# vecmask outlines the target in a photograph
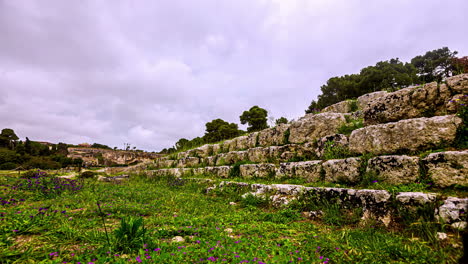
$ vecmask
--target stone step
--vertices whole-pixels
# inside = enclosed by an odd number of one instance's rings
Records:
[[[368,159],[363,156],[343,159],[334,159],[325,161],[319,160],[273,164],[269,163],[243,164],[236,168],[232,166],[211,166],[195,168],[171,168],[147,171],[147,176],[170,176],[179,177],[185,175],[207,175],[218,178],[228,178],[233,175],[242,178],[255,178],[276,179],[301,178],[308,182],[318,182],[322,181],[336,183],[357,184],[365,178],[372,177],[380,182],[393,185],[415,183],[422,177],[432,180],[436,187],[446,187],[456,184],[468,187],[468,149],[460,151],[449,151],[433,153],[422,159],[418,156],[392,155],[377,156]]]
[[[241,197],[245,198],[249,195],[266,199],[274,206],[279,207],[286,206],[294,200],[303,201],[308,201],[317,204],[323,203],[337,205],[344,209],[362,208],[362,219],[365,220],[369,218],[375,219],[382,222],[387,226],[396,219],[395,215],[400,215],[411,212],[415,212],[419,209],[424,210],[428,208],[434,212],[435,218],[444,223],[450,225],[455,229],[464,229],[467,225],[466,213],[468,209],[468,198],[447,197],[434,193],[410,192],[400,192],[394,195],[385,190],[361,189],[314,187],[306,187],[301,185],[279,184],[256,184],[240,182],[234,182],[224,181],[211,187],[207,188],[207,194],[217,189],[221,191],[227,188],[233,188],[246,191]],[[318,207],[314,206],[315,211]],[[319,213],[316,211],[311,214]]]
[[[155,160],[156,168],[186,167],[231,165],[240,162],[246,161],[258,163],[268,162],[273,163],[284,162],[292,160],[308,160],[326,158],[337,151],[341,151],[341,156],[356,156],[368,153],[379,155],[422,151],[437,148],[442,144],[452,144],[457,137],[457,130],[462,124],[462,119],[454,115],[448,115],[429,118],[416,118],[390,123],[369,126],[354,130],[349,137],[342,134],[334,134],[316,139],[312,142],[307,142],[303,144],[288,144],[280,146],[255,147],[240,151],[233,151],[207,156],[212,151],[207,151],[208,145],[188,151],[183,155],[179,152],[180,159],[172,160],[166,157]]]

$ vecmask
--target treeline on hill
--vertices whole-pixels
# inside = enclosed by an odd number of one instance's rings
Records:
[[[267,123],[267,118],[268,114],[267,110],[257,106],[253,106],[248,110],[243,112],[240,118],[239,116],[241,124],[248,124],[247,131],[240,130],[237,123],[230,123],[221,119],[215,119],[210,122],[206,123],[206,131],[204,136],[194,138],[190,140],[182,138],[177,141],[173,147],[166,149],[164,149],[159,153],[166,154],[182,151],[200,146],[204,144],[213,143],[237,137],[248,132],[258,131],[269,127]],[[287,123],[288,121],[285,117],[281,117],[275,120],[276,125],[283,123]]]
[[[31,141],[27,136],[25,142],[21,141],[15,133],[13,129],[5,128],[0,132],[0,170],[25,169],[32,169],[36,168],[43,169],[58,169],[71,166],[74,167],[81,167],[84,161],[80,158],[75,159],[67,157],[68,152],[67,147],[75,147],[73,145],[63,143],[53,144],[42,142]],[[94,143],[92,147],[108,149],[112,149],[105,145]]]
[[[360,73],[330,78],[327,83],[321,86],[321,90],[322,94],[319,95],[317,101],[313,100],[308,108],[304,112],[309,113],[319,112],[322,109],[333,104],[349,99],[355,99],[364,94],[383,90],[392,91],[413,85],[427,83],[435,81],[440,81],[447,77],[454,75],[468,72],[468,56],[459,58],[455,57],[457,51],[451,51],[447,46],[439,49],[427,52],[423,55],[414,57],[409,63],[403,63],[397,58],[379,62],[374,66],[369,66],[361,69]]]

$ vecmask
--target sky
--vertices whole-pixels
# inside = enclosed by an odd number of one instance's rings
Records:
[[[464,0],[361,0],[137,0],[44,0],[0,0],[0,128],[12,128],[20,138],[56,143],[63,142],[74,144],[95,142],[113,147],[123,148],[125,143],[147,151],[156,151],[173,146],[178,139],[203,136],[206,123],[218,118],[240,125],[239,115],[254,105],[267,109],[270,117],[296,119],[304,115],[304,110],[320,93],[320,87],[331,77],[357,73],[363,68],[396,57],[405,62],[430,50],[446,47],[459,52],[458,56],[468,56],[468,37],[466,33],[468,1]]]

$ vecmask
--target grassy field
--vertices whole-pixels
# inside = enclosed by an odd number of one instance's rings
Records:
[[[442,242],[416,236],[420,233],[407,230],[385,229],[375,224],[359,225],[359,219],[350,219],[340,215],[340,211],[326,211],[323,220],[311,220],[302,216],[300,210],[292,208],[274,209],[258,200],[241,199],[240,193],[232,192],[205,194],[206,185],[169,179],[147,179],[135,176],[128,181],[118,184],[97,182],[91,179],[83,180],[60,180],[43,174],[26,180],[3,175],[1,179],[0,204],[0,263],[212,263],[427,263],[456,263],[463,253],[458,233],[451,233],[449,239]]]

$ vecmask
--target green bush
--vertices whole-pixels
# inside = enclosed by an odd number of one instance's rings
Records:
[[[339,134],[343,134],[348,136],[355,130],[364,127],[362,118],[356,119],[351,119],[347,118],[347,123],[344,124],[338,128],[338,132]]]
[[[86,179],[90,178],[94,178],[96,175],[96,173],[92,171],[84,171],[86,172],[82,172],[79,176],[79,178]]]
[[[335,159],[341,159],[346,158],[352,156],[350,152],[346,147],[339,145],[335,145],[335,141],[327,141],[329,142],[325,142],[324,152],[322,157],[324,160]]]
[[[7,162],[0,165],[0,170],[11,170],[15,169],[18,165],[12,162]]]
[[[461,118],[463,120],[463,124],[457,129],[457,135],[455,143],[455,147],[460,148],[468,148],[468,95],[464,95],[464,97],[460,100],[455,101],[456,104],[457,102],[457,116]]]
[[[143,247],[144,242],[147,230],[144,226],[143,218],[123,217],[121,221],[120,227],[115,230],[114,233],[115,242],[114,245],[115,250],[119,252],[125,252],[129,253],[139,249]]]

